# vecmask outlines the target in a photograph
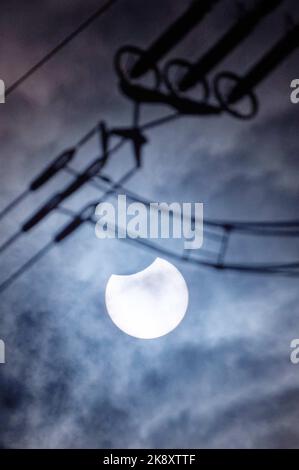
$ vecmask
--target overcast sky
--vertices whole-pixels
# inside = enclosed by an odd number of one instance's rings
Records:
[[[153,262],[155,254],[117,240],[98,241],[91,226],[85,226],[60,246],[56,247],[1,295],[0,336],[6,343],[7,365],[0,365],[0,438],[2,447],[48,448],[163,447],[175,448],[298,447],[298,404],[299,367],[290,363],[290,341],[299,336],[298,309],[298,280],[294,279],[209,271],[181,262],[174,262],[184,276],[189,289],[190,302],[186,318],[174,332],[157,340],[143,341],[129,337],[116,328],[107,315],[104,303],[105,286],[111,274],[127,274],[137,272]],[[230,116],[184,118],[148,133],[149,142],[144,151],[143,166],[126,186],[153,201],[204,202],[204,217],[238,220],[278,220],[298,218],[298,125],[299,109],[290,102],[290,81],[298,76],[298,50],[256,90],[260,103],[259,115],[251,121],[239,121]],[[111,126],[131,123],[132,105],[120,92],[113,64],[114,54],[121,45],[130,44],[145,48],[186,8],[190,0],[121,0],[110,11],[68,46],[13,94],[0,109],[1,166],[0,179],[0,208],[4,208],[54,156],[74,143],[98,121],[103,119]],[[48,0],[38,1],[2,0],[0,20],[0,76],[8,86],[99,6],[98,0]],[[228,70],[243,74],[290,27],[286,14],[299,21],[298,2],[285,1],[284,5],[262,23],[260,27],[211,74],[210,82],[218,71]],[[224,0],[167,58],[183,57],[195,62],[241,14],[232,0]],[[2,256],[0,281],[4,279],[45,244],[68,219],[63,215],[53,214],[30,234],[24,236]],[[298,260],[298,243],[282,240],[274,241],[236,239],[230,257],[248,262]],[[40,204],[70,181],[71,177],[64,172],[39,192],[30,196],[1,222],[0,242],[5,241]],[[114,178],[123,175],[134,163],[129,146],[112,158],[107,173]],[[94,188],[86,187],[64,205],[76,211],[101,194]],[[100,152],[96,138],[75,158],[74,167],[83,168]],[[141,119],[163,115],[170,110],[161,106],[154,109],[144,106]]]

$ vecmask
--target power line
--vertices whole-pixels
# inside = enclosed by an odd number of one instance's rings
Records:
[[[0,252],[11,244],[21,234],[30,230],[53,210],[58,210],[74,219],[57,234],[51,242],[9,278],[0,285],[0,293],[28,269],[56,243],[60,243],[78,228],[82,223],[93,222],[94,213],[91,212],[100,201],[90,204],[78,214],[60,206],[62,202],[87,183],[95,185],[94,178],[100,177],[104,178],[100,174],[110,155],[120,149],[127,140],[131,140],[135,147],[141,143],[142,137],[141,132],[168,122],[190,112],[190,104],[182,106],[174,106],[175,102],[166,100],[164,104],[170,104],[179,112],[138,126],[139,110],[139,105],[148,90],[141,87],[135,89],[134,93],[129,92],[123,83],[122,91],[135,101],[135,116],[133,128],[115,129],[106,131],[106,126],[98,126],[90,131],[80,140],[78,145],[83,145],[94,134],[95,130],[102,130],[106,133],[102,138],[102,145],[104,140],[108,143],[108,138],[116,134],[121,140],[112,148],[103,145],[103,155],[95,159],[82,173],[77,173],[70,168],[68,164],[76,153],[76,147],[60,155],[30,186],[30,190],[37,189],[61,169],[65,169],[73,174],[77,178],[61,192],[57,193],[38,210],[22,227],[20,232],[14,236],[0,248]],[[156,246],[147,240],[130,238],[129,240],[179,260],[186,261],[199,265],[224,270],[269,274],[298,275],[299,263],[253,264],[239,263],[227,263],[225,259],[231,234],[238,231],[242,233],[267,236],[298,236],[299,232],[295,230],[299,227],[298,221],[274,222],[263,223],[255,222],[234,222],[206,220],[205,225],[224,232],[213,236],[220,238],[220,247],[218,253],[205,250],[201,250],[200,254],[206,256],[207,254],[218,256],[216,260],[188,258],[184,255],[180,256],[176,253]],[[113,4],[116,0],[105,3],[103,7],[82,24],[37,64],[7,90],[10,93],[44,64]],[[267,57],[267,70],[263,70],[264,74],[268,73],[281,59],[277,46]],[[104,195],[116,194],[117,189],[123,188],[121,182],[115,183],[109,181],[112,185]],[[28,189],[4,210],[5,214],[28,193]],[[161,96],[154,95],[151,90],[147,102],[158,103]],[[137,195],[127,193],[135,200],[146,201]],[[295,46],[294,31],[290,36],[292,40],[291,51]],[[197,102],[196,109],[197,114],[199,105]],[[285,40],[279,44],[285,45]],[[196,113],[192,107],[192,114]],[[293,30],[297,32],[297,27]],[[260,72],[259,67],[256,72]],[[146,142],[144,138],[142,144]],[[138,164],[134,170],[138,169]]]
[[[228,248],[229,238],[233,230],[238,228],[228,229],[219,224],[218,228],[222,228],[224,232],[218,253],[200,249],[200,254],[205,256],[214,254],[217,258],[215,262],[208,259],[197,259],[193,257],[184,255],[179,255],[175,252],[156,245],[150,241],[144,239],[127,237],[121,240],[131,243],[136,244],[167,257],[169,257],[181,262],[185,262],[202,267],[225,271],[244,272],[254,274],[259,274],[282,275],[290,277],[299,277],[299,262],[270,264],[254,263],[249,264],[243,263],[229,263],[225,262],[225,256]],[[0,284],[0,294],[5,290],[16,280],[46,254],[56,244],[60,243],[68,237],[85,222],[94,224],[94,212],[95,208],[99,203],[112,194],[116,194],[117,190],[121,188],[124,189],[123,184],[126,181],[133,175],[137,168],[135,167],[124,175],[118,182],[111,182],[111,185],[101,198],[95,202],[88,204],[78,215],[71,210],[60,207],[56,208],[66,215],[70,216],[74,219],[59,231],[53,239],[14,273]],[[144,199],[140,198],[132,192],[128,196],[135,200],[146,201],[145,203],[150,203]],[[276,222],[272,223],[267,224],[277,226]],[[113,228],[118,230],[117,223]]]
[[[3,218],[20,203],[25,199],[30,192],[30,189],[26,189],[21,193],[4,208],[0,213],[0,220]]]
[[[83,210],[79,216],[72,211],[68,209],[63,208],[59,208],[60,212],[64,213],[66,215],[74,217],[71,223],[70,223],[57,233],[52,240],[51,240],[32,257],[27,261],[18,269],[10,276],[4,281],[0,285],[0,294],[4,291],[16,280],[52,249],[55,245],[60,243],[72,233],[81,225],[88,220],[86,217],[82,217],[82,213],[83,213],[87,210],[88,214],[90,211],[90,205],[84,210]],[[131,178],[136,170],[136,168],[131,169],[114,185],[121,184]],[[111,187],[103,194],[99,202],[102,201],[110,195],[113,194],[113,187]],[[17,238],[19,234],[15,234],[15,238]]]
[[[0,293],[1,293],[5,290],[17,279],[23,274],[47,253],[48,253],[52,246],[53,246],[53,242],[51,241],[46,245],[23,265],[11,276],[0,285]]]
[[[71,42],[80,34],[85,30],[94,22],[112,7],[118,0],[109,0],[103,5],[99,8],[90,16],[83,22],[72,32],[68,35],[56,46],[47,54],[39,61],[7,88],[6,92],[6,96],[8,96],[12,93],[31,76],[48,62],[59,52],[67,45]]]
[[[121,149],[127,140],[123,138],[107,151],[98,157],[81,173],[74,172],[73,170],[65,165],[60,167],[72,173],[77,178],[63,191],[55,194],[50,200],[22,225],[22,227],[0,246],[0,255],[25,233],[29,231],[51,212],[58,209],[62,202],[73,194],[87,183],[92,183],[92,178],[96,176],[102,169],[107,161],[107,158]],[[42,180],[42,184],[49,180],[49,175],[52,177],[58,171],[56,165],[57,161],[61,161],[62,157],[70,152],[70,150],[64,152],[56,159],[35,179],[31,183],[29,188],[8,205],[6,209],[0,214],[0,218],[13,208],[31,192],[29,191],[38,189],[41,185],[36,183]],[[177,113],[171,113],[163,117],[151,120],[143,124],[140,128],[142,130],[154,128],[170,122],[181,116]],[[75,154],[75,150],[86,143],[99,129],[98,124],[88,131],[78,142],[73,149],[72,158]],[[56,168],[57,171],[53,173],[52,168]]]
[[[219,240],[227,233],[227,228],[229,228],[229,233],[226,237],[226,247],[221,257],[224,258],[229,241],[230,236],[235,232],[245,233],[251,235],[279,237],[299,237],[298,229],[299,225],[299,220],[277,222],[279,221],[265,222],[249,222],[221,221],[206,219],[204,223],[205,227],[205,236],[212,239]],[[0,254],[19,238],[24,233],[30,230],[53,210],[58,210],[61,202],[80,188],[83,184],[88,183],[100,189],[94,178],[104,180],[107,184],[107,177],[98,174],[98,165],[102,166],[104,155],[101,155],[88,166],[81,174],[76,172],[67,165],[63,168],[74,176],[76,176],[76,180],[61,193],[55,195],[36,213],[24,224],[22,228],[0,247]],[[149,206],[150,201],[123,187],[121,182],[116,183],[109,179],[109,182],[114,186],[109,190],[109,194],[113,193],[116,194],[121,190],[125,191],[129,198],[135,201],[142,202]],[[177,113],[170,114],[147,122],[140,126],[140,130],[151,129],[170,122],[181,116]],[[78,148],[89,140],[99,129],[99,125],[96,125],[83,136],[78,142],[74,148]],[[116,145],[108,150],[106,157],[119,150],[126,143],[125,139],[121,139]],[[34,187],[34,182],[44,178],[47,173],[47,169],[38,177],[32,182],[30,187]],[[210,228],[222,231],[219,233],[215,232],[211,232]],[[90,173],[90,169],[94,169],[95,167],[96,171]],[[49,167],[53,169],[53,162]],[[62,155],[68,154],[66,150]]]
[[[254,235],[274,237],[274,236],[287,237],[299,237],[299,220],[271,221],[267,222],[249,221],[240,222],[229,220],[220,220],[205,218],[205,225],[210,228],[222,230],[226,230],[228,229],[235,232],[244,233],[248,235]],[[114,192],[118,195],[120,190],[124,192],[129,198],[137,202],[141,202],[148,206],[152,203],[147,199],[130,190],[122,185],[117,184],[117,191]],[[105,180],[106,178],[100,175],[96,176],[96,179]],[[196,218],[192,217],[192,222],[194,222]],[[111,184],[114,181],[110,180]],[[217,234],[218,238],[221,235]]]
[[[290,220],[270,222],[262,222],[250,221],[246,222],[220,221],[209,219],[204,219],[204,232],[205,238],[217,241],[222,240],[222,250],[221,259],[224,259],[230,238],[235,233],[240,233],[242,234],[262,237],[299,238],[299,221],[295,220],[291,221]],[[151,201],[128,189],[118,182],[116,182],[104,175],[96,175],[96,180],[104,183],[113,185],[112,191],[114,195],[125,194],[128,199],[135,202],[140,202],[150,208]],[[98,189],[103,190],[104,188],[98,182],[91,180],[89,184]],[[171,210],[173,217],[181,217],[181,214]],[[78,174],[71,168],[67,168],[73,176]],[[163,206],[161,208],[162,213],[168,211]],[[192,223],[197,222],[196,218],[192,216]]]
[[[28,220],[23,225],[21,229],[0,247],[0,253],[10,246],[21,234],[29,231],[53,210],[58,210],[62,202],[87,183],[97,186],[94,178],[104,178],[99,173],[107,162],[108,156],[120,149],[125,143],[127,139],[125,136],[130,135],[129,128],[114,130],[107,130],[105,125],[101,124],[97,124],[82,137],[73,148],[64,152],[51,163],[30,185],[30,190],[36,190],[62,169],[69,171],[76,179],[61,192],[57,193],[48,201]],[[266,236],[287,236],[298,237],[299,233],[293,229],[298,229],[298,221],[272,222],[267,223],[251,222],[236,222],[205,220],[205,234],[208,238],[223,239],[218,256],[218,260],[215,266],[228,269],[224,262],[225,257],[229,243],[231,234],[238,231],[243,233]],[[75,155],[77,150],[88,141],[97,132],[105,132],[106,138],[110,135],[117,135],[121,137],[119,142],[113,147],[109,149],[104,146],[102,155],[96,158],[82,173],[78,173],[71,169],[68,164]],[[139,132],[139,139],[141,136],[140,132],[171,122],[182,115],[176,112],[148,122],[138,126],[139,111],[135,112],[139,105],[135,106],[134,117],[135,132]],[[143,202],[149,206],[150,202],[126,189],[119,183],[113,183],[113,187],[107,192],[110,194],[121,188],[134,200]],[[78,223],[83,223],[80,218],[77,222],[71,226],[72,231],[78,227]],[[223,232],[221,233],[214,233],[206,229],[206,226]],[[15,201],[13,201],[4,211],[6,214],[10,207],[14,207]],[[284,266],[279,269],[289,269],[289,266]],[[22,195],[15,200],[17,201],[22,200]],[[26,191],[22,194],[26,196],[27,192]],[[272,267],[267,269],[272,272]],[[104,137],[102,134],[102,141]]]
[[[82,172],[77,175],[76,179],[72,182],[63,190],[57,193],[38,210],[22,227],[22,231],[26,232],[30,230],[55,209],[65,200],[71,196],[98,174],[100,173],[106,164],[110,156],[120,150],[126,142],[126,138],[121,138],[121,140],[111,148],[105,151],[88,165]],[[163,121],[161,118],[150,121],[141,126],[140,125],[140,130],[147,129],[157,126],[157,123],[161,124],[177,118],[178,114],[176,113],[164,118]]]
[[[123,241],[141,246],[145,248],[178,261],[216,270],[240,272],[245,272],[249,274],[262,274],[281,275],[289,277],[299,277],[299,262],[275,264],[251,264],[229,263],[219,262],[219,257],[217,261],[211,261],[203,259],[197,259],[183,255],[179,255],[171,250],[160,247],[147,240],[139,238],[127,238],[120,239]],[[71,210],[62,208],[62,211],[73,217],[73,221],[63,228],[56,236],[6,280],[0,284],[0,294],[8,288],[16,280],[53,248],[57,244],[61,243],[66,238],[83,223],[89,223],[94,224],[93,217],[83,217],[74,213]],[[88,205],[81,213],[81,214],[98,204],[100,201]],[[110,188],[101,199],[102,201],[106,195],[114,191]],[[114,231],[118,229],[117,223],[113,227]],[[223,256],[223,252],[219,251],[220,256]]]
[[[100,131],[99,124],[97,124],[86,132],[73,147],[63,152],[51,162],[46,169],[42,171],[39,175],[32,180],[28,187],[4,208],[0,213],[0,220],[4,217],[28,196],[31,191],[35,191],[47,182],[61,170],[64,170],[70,173],[74,176],[79,176],[79,174],[73,171],[68,165],[75,156],[77,151],[91,139],[96,133]],[[179,113],[170,113],[165,116],[151,120],[143,124],[140,128],[141,131],[152,129],[170,122],[180,117]],[[122,139],[119,143],[109,150],[109,155],[113,154],[123,146],[126,139]],[[100,155],[99,159],[102,159],[104,155]]]
[[[99,129],[98,124],[89,130],[79,140],[72,148],[64,151],[57,157],[36,177],[30,182],[29,186],[3,209],[0,213],[0,220],[4,217],[28,196],[30,192],[38,190],[42,186],[46,183],[57,174],[60,170],[65,169],[67,164],[74,158],[78,150],[86,143],[92,138]]]

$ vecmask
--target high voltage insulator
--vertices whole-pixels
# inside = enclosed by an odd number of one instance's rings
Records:
[[[243,15],[224,36],[195,63],[188,66],[188,70],[184,76],[179,80],[177,86],[180,91],[186,91],[196,85],[199,80],[203,78],[230,53],[244,41],[254,30],[265,17],[271,13],[281,4],[283,0],[274,0],[270,2],[267,0],[261,0],[250,10]],[[176,62],[175,60],[171,62],[174,66]]]
[[[27,189],[26,189],[19,195],[4,209],[0,213],[0,220],[10,212],[14,208],[24,200],[30,193],[38,190],[58,173],[62,170],[67,169],[68,164],[73,160],[77,152],[85,143],[89,141],[98,130],[98,126],[95,126],[85,134],[75,146],[69,149],[64,151],[57,157],[36,177],[32,180]]]
[[[22,231],[25,232],[29,231],[54,210],[63,202],[77,191],[90,180],[100,172],[106,163],[107,159],[103,158],[98,158],[97,160],[87,167],[87,169],[78,175],[75,180],[71,183],[62,191],[57,193],[48,201],[36,212],[22,225]]]
[[[141,57],[135,64],[130,71],[131,78],[138,78],[145,74],[152,66],[152,64],[155,64],[165,55],[187,35],[193,28],[199,24],[206,15],[220,0],[193,0],[191,6],[186,10],[184,14],[175,21],[144,53]]]
[[[280,64],[284,62],[293,51],[299,47],[299,23],[293,27],[251,68],[249,70],[242,78],[234,74],[225,72],[218,75],[215,84],[215,90],[217,95],[225,109],[229,109],[229,107],[242,99],[247,93],[252,91],[277,68]],[[236,83],[229,93],[224,97],[221,91],[220,88],[221,81],[226,78],[230,79]]]
[[[34,179],[30,185],[30,190],[35,191],[46,183],[61,170],[65,168],[73,159],[76,153],[77,148],[73,148],[65,151],[59,156],[38,176]]]

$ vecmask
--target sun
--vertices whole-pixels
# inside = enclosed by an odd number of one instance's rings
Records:
[[[167,334],[174,330],[182,321],[187,311],[189,295],[187,286],[183,276],[175,266],[162,258],[156,258],[156,260],[148,267],[142,271],[131,275],[112,275],[107,283],[105,297],[106,305],[108,313],[115,325],[122,331],[131,336],[142,339],[151,339],[158,338]]]

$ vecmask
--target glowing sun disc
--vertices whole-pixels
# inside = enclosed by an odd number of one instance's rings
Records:
[[[174,265],[165,260],[157,257],[152,264],[142,271],[131,275],[112,275],[108,281],[105,294],[105,300],[108,313],[115,325],[122,331],[131,336],[142,339],[154,339],[165,335],[172,331],[180,324],[184,317],[188,306],[188,289],[185,281],[182,275]]]

